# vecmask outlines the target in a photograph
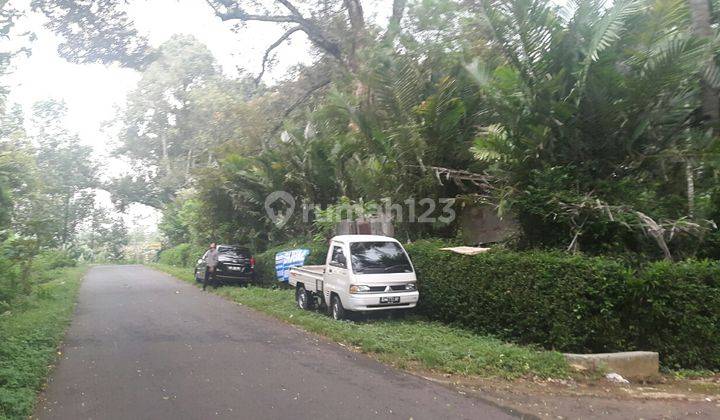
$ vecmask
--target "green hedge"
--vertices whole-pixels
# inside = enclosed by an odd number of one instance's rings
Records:
[[[195,264],[198,258],[202,257],[206,249],[205,247],[184,243],[186,244],[181,244],[174,247],[165,249],[160,252],[158,258],[158,263],[181,267],[193,267]]]
[[[651,263],[638,272],[613,259],[549,252],[522,252],[494,251],[474,256],[467,256],[439,250],[443,243],[421,241],[406,247],[418,272],[421,301],[418,309],[430,318],[459,325],[484,334],[491,334],[520,343],[535,343],[551,349],[573,352],[596,352],[630,350],[651,350],[659,352],[664,366],[690,368],[720,369],[720,262],[699,261]]]
[[[439,243],[421,242],[407,247],[418,273],[422,303],[419,309],[432,318],[465,326],[479,332],[492,334],[521,343],[538,343],[550,348],[569,351],[604,351],[622,347],[625,330],[623,323],[624,298],[627,294],[629,271],[621,264],[603,259],[544,252],[491,252],[472,257],[439,250]]]
[[[631,284],[633,327],[636,331],[638,349],[651,349],[659,352],[664,364],[671,368],[700,368],[720,370],[720,261],[688,261],[675,263],[663,262],[654,263],[645,268]]]

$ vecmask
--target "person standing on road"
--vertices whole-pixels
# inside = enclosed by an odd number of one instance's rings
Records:
[[[204,255],[203,258],[206,264],[206,269],[203,284],[203,290],[205,290],[208,283],[212,278],[214,288],[217,288],[216,269],[218,262],[218,253],[215,242],[211,243],[209,248]]]

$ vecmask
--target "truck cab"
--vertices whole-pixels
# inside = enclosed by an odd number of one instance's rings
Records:
[[[346,311],[369,311],[407,309],[417,306],[419,295],[417,290],[415,270],[405,250],[396,239],[384,236],[372,235],[341,235],[331,239],[324,266],[301,266],[290,270],[289,283],[295,287],[298,306],[307,310],[317,303],[328,307],[333,318],[340,319],[346,315]]]

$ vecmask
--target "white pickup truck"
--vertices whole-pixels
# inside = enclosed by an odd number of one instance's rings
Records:
[[[417,305],[419,295],[416,285],[416,276],[411,262],[405,250],[398,241],[390,237],[371,235],[343,235],[332,238],[327,255],[325,265],[296,267],[291,269],[289,275],[289,284],[295,287],[297,305],[303,309],[310,309],[317,303],[328,307],[333,318],[342,320],[346,315],[346,311],[370,311],[413,308]]]

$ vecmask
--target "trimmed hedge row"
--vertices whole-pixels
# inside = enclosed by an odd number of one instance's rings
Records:
[[[467,256],[439,250],[443,243],[421,241],[406,247],[418,272],[421,303],[418,309],[431,318],[460,325],[480,333],[491,334],[516,342],[539,344],[547,348],[572,352],[597,352],[631,350],[651,350],[659,352],[664,367],[720,369],[720,263],[716,261],[657,262],[635,271],[612,259],[550,252],[520,252],[494,251],[474,256]]]
[[[628,270],[620,264],[600,259],[543,252],[518,253],[514,252],[493,252],[472,257],[440,250],[437,243],[418,243],[407,247],[418,273],[423,312],[433,318],[447,322],[460,324],[473,330],[496,335],[522,343],[536,343],[552,348],[571,351],[603,351],[626,345],[622,341],[625,332],[622,320],[625,306],[622,301],[627,294]]]
[[[636,331],[636,349],[652,349],[659,352],[665,365],[669,367],[700,368],[720,371],[720,261],[705,261],[688,261],[676,263],[664,262],[653,263],[643,270],[636,279],[631,280],[630,285],[632,297],[630,312],[633,318],[631,324]]]

